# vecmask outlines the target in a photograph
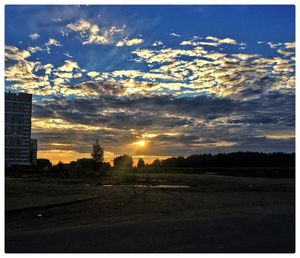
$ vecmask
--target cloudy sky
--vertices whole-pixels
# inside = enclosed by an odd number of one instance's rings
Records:
[[[112,160],[114,156],[126,153],[150,161],[156,158],[203,153],[213,153],[239,151],[258,151],[271,152],[275,151],[294,152],[295,142],[295,13],[294,6],[76,6],[5,6],[5,88],[12,91],[33,93],[32,137],[38,139],[38,157],[51,159],[55,163],[61,160],[65,162],[90,155],[92,143],[98,138],[105,149],[105,160]]]

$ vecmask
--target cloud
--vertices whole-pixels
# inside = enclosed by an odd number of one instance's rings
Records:
[[[292,48],[284,49],[282,48],[277,50],[278,53],[283,55],[287,57],[294,55],[294,52]]]
[[[180,37],[182,36],[173,32],[169,34],[171,35],[169,36]]]
[[[180,43],[180,45],[200,46],[210,46],[217,47],[223,44],[228,44],[237,45],[237,41],[234,39],[228,38],[220,39],[216,37],[208,36],[204,39],[208,41],[199,41],[199,37],[195,37],[195,35],[192,40],[185,40]],[[244,49],[246,44],[244,43],[240,43],[240,48]]]
[[[271,42],[259,41],[258,44],[267,44],[273,49],[277,49],[277,53],[278,53],[286,57],[289,57],[294,56],[295,52],[295,42],[281,42],[275,43]]]
[[[243,50],[247,48],[247,44],[243,42],[239,44],[239,49]]]
[[[33,40],[36,40],[41,37],[40,36],[38,33],[33,33],[28,36],[29,37]]]
[[[53,69],[53,65],[52,64],[48,64],[44,65],[38,64],[37,67],[38,70],[44,70],[46,75],[50,75],[51,74]]]
[[[125,91],[124,90],[123,86],[118,84],[113,84],[106,82],[94,82],[88,81],[90,82],[83,82],[79,84],[77,84],[74,88],[83,92],[86,92],[88,96],[89,95],[101,96],[102,95],[118,95]]]
[[[179,48],[165,48],[161,49],[145,48],[132,51],[134,61],[144,62],[149,68],[139,70],[135,69],[112,70],[108,72],[93,70],[81,69],[76,62],[67,59],[62,67],[54,68],[53,66],[43,67],[45,65],[38,62],[31,62],[27,60],[35,50],[31,48],[27,50],[21,50],[12,46],[7,46],[6,53],[6,60],[8,67],[19,62],[19,64],[6,70],[6,79],[12,82],[18,81],[17,88],[34,87],[36,93],[36,79],[42,81],[42,85],[46,84],[46,77],[39,78],[39,70],[44,70],[45,74],[49,76],[48,80],[52,87],[45,86],[41,94],[53,94],[59,96],[71,96],[76,97],[89,96],[89,92],[86,87],[75,88],[74,84],[78,78],[85,78],[85,74],[98,83],[107,82],[112,85],[122,85],[122,91],[118,92],[118,96],[138,94],[144,96],[151,94],[171,94],[175,97],[189,96],[196,96],[200,94],[237,99],[251,99],[256,98],[261,94],[266,94],[271,91],[293,92],[295,87],[295,61],[290,53],[294,50],[293,42],[288,42],[278,51],[286,55],[282,57],[265,58],[257,54],[247,54],[237,52],[242,43],[238,44],[234,55],[220,50],[211,50],[210,45],[203,45],[203,43],[210,43],[218,45],[227,40],[209,36],[205,39],[211,41],[198,41],[199,37],[192,40],[183,40],[179,46],[189,46],[189,49]],[[104,94],[103,92],[92,90],[90,95]],[[81,23],[82,29],[90,26]],[[28,82],[30,76],[35,80]],[[21,81],[22,76],[28,81]],[[55,45],[60,44],[50,41]]]
[[[148,63],[162,63],[175,61],[177,57],[184,56],[190,56],[192,57],[201,56],[207,53],[202,47],[197,47],[192,50],[174,49],[168,48],[159,50],[139,49],[132,52],[134,54],[146,61]]]
[[[163,45],[163,42],[162,41],[156,41],[152,43],[152,46],[156,46],[154,47],[159,46]]]
[[[50,46],[62,47],[61,43],[58,41],[52,38],[48,38],[50,39],[45,43],[45,47],[48,54],[52,53],[51,52],[51,50]]]
[[[19,48],[12,46],[7,46],[6,44],[5,49],[5,61],[11,60],[18,61],[24,61],[31,56],[30,52],[27,50],[20,50]]]
[[[74,73],[76,74],[68,73],[60,73],[54,72],[55,77],[52,81],[54,85],[51,93],[60,96],[66,97],[71,96],[79,98],[86,97],[98,97],[104,95],[108,96],[109,95],[117,95],[115,96],[121,95],[125,91],[124,87],[120,84],[116,83],[113,84],[108,82],[103,82],[85,81],[81,83],[75,85],[71,87],[68,85],[71,78],[78,78],[82,77],[82,73]]]
[[[293,51],[295,48],[295,42],[276,42],[278,43],[271,42],[259,41],[256,43],[261,44],[266,44],[270,46],[270,48],[274,49],[278,49],[277,52],[283,55],[289,56],[288,51]]]
[[[49,38],[48,43],[47,41],[46,45],[51,46],[51,45],[58,46],[62,46],[60,42],[52,38]]]
[[[100,31],[99,27],[97,25],[93,25],[87,21],[83,19],[81,19],[77,21],[78,22],[68,24],[67,27],[68,28],[74,31],[77,31],[81,33],[86,33],[88,30],[91,33],[96,33]]]
[[[57,23],[62,22],[62,19],[55,17],[50,19],[52,20],[50,21]]]
[[[69,79],[73,78],[73,74],[70,72],[54,72],[53,74],[58,77],[61,78],[65,79]],[[68,81],[70,80],[65,80]]]
[[[35,63],[27,60],[31,55],[31,53],[27,50],[22,50],[16,47],[12,46],[5,46],[5,63],[6,61],[5,77],[6,81],[17,82],[22,82],[34,79],[36,77],[34,74]]]
[[[237,41],[235,39],[229,38],[220,39],[216,37],[210,36],[205,37],[206,40],[208,40],[216,42],[219,44],[233,44],[233,45],[237,44]]]
[[[200,42],[195,42],[194,48],[189,50],[177,49],[164,49],[160,50],[144,49],[136,50],[132,52],[138,56],[139,60],[143,60],[149,64],[155,64],[157,68],[150,70],[150,74],[155,73],[150,80],[155,83],[155,87],[149,87],[149,90],[164,90],[162,89],[175,90],[174,95],[179,96],[183,94],[197,94],[202,93],[216,95],[222,97],[243,98],[255,98],[258,93],[266,92],[274,90],[289,91],[294,91],[294,60],[286,60],[280,57],[272,58],[264,58],[257,54],[226,54],[215,51],[208,52],[203,48],[196,46]],[[194,42],[193,41],[183,41],[182,45],[188,45]],[[184,56],[188,56],[192,59],[188,61],[183,61]],[[172,82],[168,83],[166,82],[172,77]],[[285,55],[291,55],[288,51]],[[251,88],[256,90],[246,90]],[[291,79],[287,79],[289,75]],[[183,91],[184,87],[187,90]]]
[[[57,68],[58,71],[67,72],[71,72],[75,69],[79,69],[79,67],[77,63],[77,62],[70,60],[65,60],[64,63],[64,65],[60,67]]]
[[[22,64],[18,63],[6,69],[5,74],[6,80],[9,81],[22,82],[27,80],[32,79],[36,77],[33,73],[34,66],[30,63],[28,63]]]
[[[179,44],[182,45],[187,45],[196,46],[200,45],[199,42],[191,41],[183,41]]]
[[[28,47],[28,49],[31,53],[35,53],[39,51],[40,51],[44,50],[40,47],[38,46],[34,47]]]
[[[75,78],[81,78],[82,77],[82,73],[76,73],[72,76]]]
[[[295,107],[295,99],[293,95],[288,95],[275,92],[255,100],[247,101],[215,98],[206,96],[175,98],[171,96],[154,96],[142,97],[138,96],[116,97],[115,92],[108,96],[106,90],[101,90],[103,95],[94,98],[64,99],[44,103],[42,109],[34,105],[34,133],[46,140],[49,137],[53,137],[57,143],[71,144],[80,150],[89,149],[96,136],[101,134],[105,148],[112,152],[118,151],[124,151],[130,155],[133,151],[129,144],[143,138],[147,138],[149,149],[143,153],[149,155],[156,153],[163,155],[179,155],[183,153],[199,153],[199,151],[207,152],[241,150],[269,150],[275,147],[290,150],[294,147],[293,128],[296,117],[289,112]],[[104,86],[91,82],[81,86],[83,91],[99,90]],[[288,138],[279,136],[289,134]],[[282,106],[279,111],[277,106]]]
[[[89,154],[92,143],[100,135],[106,151],[113,153],[122,152],[137,155],[130,144],[144,138],[148,143],[143,154],[178,155],[205,152],[241,150],[293,150],[295,141],[294,133],[295,121],[295,42],[267,42],[245,51],[246,44],[227,36],[220,39],[214,36],[182,38],[174,45],[171,41],[166,47],[159,38],[147,40],[144,36],[136,36],[141,27],[154,30],[160,28],[138,21],[133,17],[127,21],[138,26],[129,28],[107,25],[100,20],[105,14],[99,17],[97,12],[91,16],[87,14],[82,6],[52,7],[55,13],[32,13],[31,21],[40,20],[38,25],[31,22],[30,32],[40,32],[42,37],[48,35],[46,42],[42,45],[27,43],[38,43],[38,38],[30,37],[26,34],[21,47],[5,46],[5,88],[34,94],[33,117],[33,136],[39,139],[41,150],[55,155],[72,151],[72,155]],[[76,53],[67,48],[78,48],[74,39],[80,40],[79,44],[85,45],[83,53]],[[63,45],[49,56],[39,51],[48,51]],[[137,44],[142,44],[143,48],[133,49],[125,46],[142,46]],[[174,31],[170,36],[179,37]],[[122,18],[115,20],[121,25]]]
[[[94,44],[105,45],[114,43],[113,36],[116,34],[123,32],[123,28],[118,28],[114,26],[110,27],[110,28],[105,30],[101,29],[100,28],[97,24],[93,24],[83,19],[79,19],[77,22],[68,24],[67,27],[69,29],[76,32],[79,32],[81,40],[83,45],[88,44]]]
[[[92,72],[88,72],[87,75],[92,78],[96,77],[101,73],[94,71],[90,71]]]
[[[282,44],[283,43],[279,43],[267,42],[267,43],[270,47],[271,48],[277,48],[281,46]]]
[[[285,42],[284,45],[286,49],[295,49],[295,42]]]
[[[64,53],[64,55],[70,58],[73,58],[72,54],[71,56],[68,52],[66,53]]]
[[[143,39],[138,38],[134,38],[132,39],[124,39],[120,41],[119,40],[116,44],[117,47],[130,46],[139,44],[143,43]]]

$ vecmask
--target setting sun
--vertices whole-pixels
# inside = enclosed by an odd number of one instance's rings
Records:
[[[139,145],[141,147],[145,146],[146,142],[142,140],[140,141],[132,143],[135,145]]]

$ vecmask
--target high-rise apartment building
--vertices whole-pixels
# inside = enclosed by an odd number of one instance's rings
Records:
[[[36,159],[37,144],[31,141],[31,125],[32,103],[32,95],[23,93],[5,93],[5,166],[20,165],[33,165],[32,160]]]
[[[37,139],[31,139],[31,146],[30,153],[31,159],[30,161],[32,166],[36,166],[37,164]]]

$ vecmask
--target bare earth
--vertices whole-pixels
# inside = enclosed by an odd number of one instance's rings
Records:
[[[203,252],[207,253],[246,252],[295,252],[295,190],[294,179],[281,179],[236,177],[212,175],[188,175],[156,174],[149,177],[146,185],[146,175],[138,175],[136,185],[129,183],[130,179],[121,177],[94,179],[46,179],[36,178],[28,179],[6,178],[6,234],[5,239],[6,253],[26,252],[72,252],[118,252],[169,252]],[[157,185],[182,185],[187,187],[171,187],[167,186],[157,187]]]

